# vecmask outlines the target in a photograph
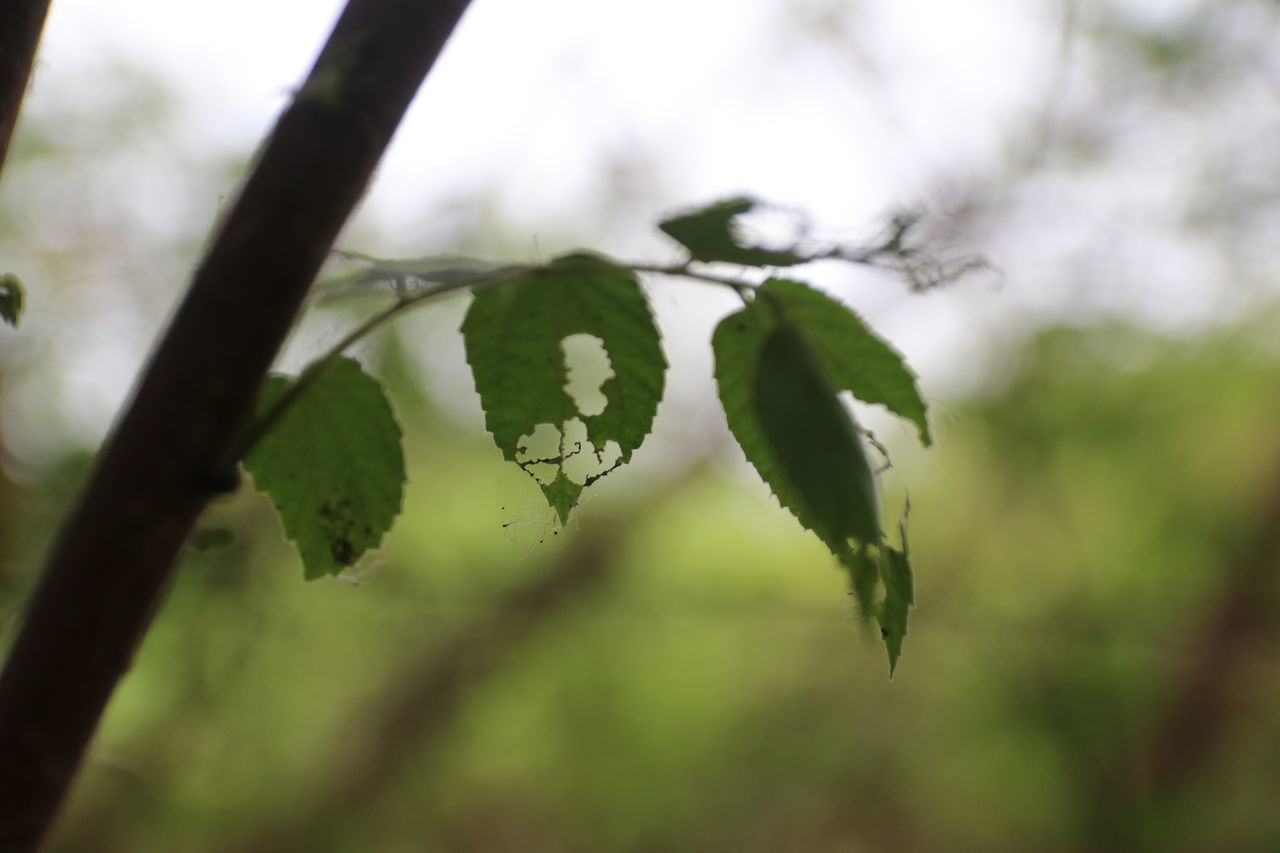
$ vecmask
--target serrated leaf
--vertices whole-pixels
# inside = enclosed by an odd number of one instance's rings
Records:
[[[336,574],[355,563],[367,550],[377,547],[401,509],[405,472],[400,430],[382,386],[353,360],[343,357],[325,369],[278,418],[242,462],[257,488],[268,496],[279,512],[286,536],[297,544],[307,580]],[[289,377],[272,375],[262,391],[258,409],[261,416],[290,387]]]
[[[932,444],[925,404],[917,388],[915,375],[905,363],[901,355],[869,328],[857,314],[837,300],[800,282],[777,278],[766,281],[759,291],[759,298],[769,300],[788,322],[800,328],[818,360],[837,389],[851,392],[855,398],[866,403],[883,405],[890,411],[912,422],[917,428],[922,443],[927,446]]]
[[[889,659],[891,678],[895,670],[907,631],[908,611],[914,603],[913,579],[905,543],[902,551],[889,547],[884,547],[881,552],[880,570],[885,592],[885,597],[877,614]]]
[[[914,594],[904,532],[901,552],[885,544],[880,530],[874,481],[854,419],[839,401],[839,390],[852,390],[869,402],[891,401],[890,409],[913,418],[929,440],[922,402],[914,409],[910,401],[919,400],[912,376],[899,357],[843,305],[797,282],[773,279],[763,285],[748,307],[721,320],[712,338],[719,395],[731,430],[749,459],[783,505],[824,542],[850,574],[851,588],[864,617],[879,624],[889,657],[891,676],[900,656]],[[860,372],[855,355],[876,365],[873,370]]]
[[[752,266],[789,266],[807,262],[809,259],[787,250],[770,250],[744,245],[735,225],[736,217],[749,212],[759,205],[756,200],[744,196],[716,203],[689,213],[667,219],[659,223],[659,228],[686,248],[694,260],[706,262],[723,262]]]
[[[782,477],[799,499],[795,507],[805,507],[801,520],[840,556],[850,539],[867,544],[877,543],[881,537],[875,481],[855,424],[799,330],[784,322],[775,326],[762,341],[756,367],[751,406],[767,450],[777,463]]]
[[[780,502],[802,525],[816,534],[843,564],[853,569],[854,555],[848,540],[858,535],[874,545],[880,538],[879,526],[872,524],[874,503],[858,505],[859,496],[865,496],[870,472],[852,417],[841,403],[809,347],[796,345],[803,340],[795,328],[789,326],[782,337],[774,337],[781,325],[777,313],[760,297],[745,309],[723,319],[712,336],[718,392],[730,429],[747,457]],[[766,343],[772,340],[770,352],[782,351],[786,365],[765,363]],[[816,476],[840,479],[839,487],[815,481],[808,470],[822,464]],[[797,409],[801,416],[768,412],[769,408]],[[838,498],[833,506],[824,505],[833,489]],[[823,453],[832,454],[831,460],[822,461]]]
[[[501,286],[478,289],[461,327],[467,354],[488,427],[505,459],[521,464],[537,481],[563,524],[586,483],[573,480],[564,469],[564,461],[582,451],[566,446],[571,421],[579,420],[585,425],[587,442],[600,454],[610,441],[618,443],[619,465],[628,461],[650,431],[664,385],[666,363],[649,306],[633,272],[597,256],[579,253],[557,258],[545,267],[531,268]],[[586,416],[565,388],[568,378],[562,342],[577,333],[599,338],[614,374],[600,389],[607,402],[602,412]],[[560,451],[543,460],[555,468],[554,476],[537,478],[521,443],[542,424],[550,424],[560,432]]]
[[[18,326],[24,307],[25,296],[23,286],[18,276],[9,273],[0,276],[0,318],[14,328]]]

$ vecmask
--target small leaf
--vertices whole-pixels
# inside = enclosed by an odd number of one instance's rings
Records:
[[[550,484],[542,488],[549,504],[556,512],[562,524],[566,521],[571,511],[576,504],[584,486],[570,480],[561,469]]]
[[[883,405],[890,411],[910,421],[916,426],[923,444],[928,446],[931,442],[925,405],[917,388],[915,375],[906,365],[901,355],[871,330],[858,315],[840,302],[800,282],[782,279],[770,279],[760,288],[759,297],[768,300],[793,324],[802,330],[816,357],[837,389],[849,391],[862,402]]]
[[[405,472],[400,429],[381,385],[352,359],[342,358],[323,370],[282,414],[248,454],[243,463],[257,488],[268,496],[280,514],[286,535],[297,544],[307,580],[335,574],[356,562],[367,550],[377,547],[401,508]],[[258,408],[260,416],[289,388],[289,377],[273,375],[263,389]]]
[[[501,286],[477,289],[462,326],[465,348],[490,432],[506,460],[520,463],[535,479],[564,524],[585,485],[612,469],[601,461],[601,472],[571,475],[565,471],[565,461],[580,454],[567,437],[573,421],[580,421],[586,429],[587,452],[601,459],[611,441],[617,443],[619,464],[627,462],[649,433],[663,391],[666,363],[649,306],[633,272],[597,256],[579,253],[557,258],[545,267],[531,268]],[[599,389],[608,402],[599,414],[585,415],[566,388],[569,379],[562,345],[565,339],[583,333],[600,339],[613,374]],[[542,425],[551,425],[559,432],[559,451],[544,457],[544,465],[530,465],[525,442]],[[555,474],[539,478],[534,469],[554,466]]]
[[[18,326],[24,307],[25,296],[23,286],[19,277],[11,273],[0,275],[0,318],[13,327]]]
[[[877,616],[890,662],[890,676],[892,677],[901,652],[904,637],[907,633],[908,611],[914,602],[913,579],[905,541],[902,551],[887,546],[881,549],[881,578],[885,591],[885,597]]]
[[[735,217],[749,212],[758,206],[758,202],[751,198],[739,197],[713,204],[690,213],[667,219],[659,223],[659,228],[686,248],[694,260],[706,262],[723,262],[752,266],[789,266],[806,262],[810,259],[786,250],[771,250],[745,246],[734,224]]]

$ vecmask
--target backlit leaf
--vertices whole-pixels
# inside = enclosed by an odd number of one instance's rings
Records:
[[[783,506],[820,538],[847,571],[862,615],[879,624],[893,672],[900,655],[913,596],[911,574],[905,543],[901,552],[883,542],[875,480],[855,421],[838,396],[841,390],[858,390],[860,398],[875,402],[892,401],[892,410],[915,414],[926,438],[923,405],[913,410],[909,401],[918,400],[912,377],[896,354],[843,305],[797,282],[769,280],[747,307],[725,318],[716,328],[712,340],[719,393],[729,426],[745,454]]]
[[[730,429],[749,460],[778,499],[808,529],[812,530],[843,563],[852,567],[851,537],[870,544],[880,541],[870,469],[852,420],[800,330],[783,322],[763,297],[757,297],[747,308],[725,318],[715,329],[712,341],[719,394]]]
[[[800,282],[782,279],[770,279],[759,290],[760,298],[771,300],[774,307],[786,317],[787,321],[802,330],[816,357],[837,389],[851,392],[855,398],[866,403],[883,405],[890,411],[912,422],[925,446],[931,443],[925,405],[917,389],[915,375],[906,365],[901,355],[873,332],[858,315],[837,300]]]
[[[531,268],[500,286],[478,289],[461,327],[467,354],[488,427],[505,458],[521,465],[538,483],[563,524],[585,485],[629,459],[648,434],[663,390],[666,363],[648,304],[633,272],[594,255],[574,254],[558,258],[545,267]],[[613,375],[599,388],[607,402],[598,414],[584,414],[566,388],[568,378],[563,341],[581,333],[597,337],[603,347]],[[551,425],[559,435],[559,446],[549,454],[529,450],[528,440],[541,425]],[[594,472],[566,471],[566,463],[593,457],[599,463]],[[569,438],[575,420],[585,425],[586,442],[581,446]],[[553,474],[539,474],[549,466]]]
[[[875,482],[855,424],[798,329],[785,323],[774,326],[761,344],[753,389],[752,411],[761,429],[761,434],[785,481],[795,490],[806,513],[802,520],[839,555],[850,538],[870,545],[881,538]]]
[[[252,448],[243,463],[256,488],[266,494],[279,512],[286,535],[298,546],[307,580],[334,574],[355,563],[367,550],[377,547],[401,508],[405,471],[400,429],[381,385],[352,359],[340,358],[321,372]],[[258,411],[261,416],[290,387],[289,377],[273,375],[261,394]]]

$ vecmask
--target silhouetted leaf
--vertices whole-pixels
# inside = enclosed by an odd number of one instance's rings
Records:
[[[809,259],[787,250],[770,250],[743,245],[734,222],[735,218],[754,209],[759,204],[753,199],[741,197],[716,203],[692,212],[664,220],[659,224],[659,228],[686,248],[694,260],[706,262],[724,262],[752,266],[789,266],[805,262]]]

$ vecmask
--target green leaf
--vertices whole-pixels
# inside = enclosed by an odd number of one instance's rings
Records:
[[[784,507],[791,511],[804,527],[814,532],[843,564],[853,569],[854,561],[849,539],[875,544],[881,539],[871,474],[854,422],[799,329],[783,323],[765,299],[758,296],[747,308],[723,319],[714,332],[712,342],[719,395],[730,429],[749,460]]]
[[[881,539],[875,481],[854,422],[798,329],[785,323],[774,326],[760,346],[751,407],[768,451],[776,462],[783,478],[796,492],[806,514],[801,520],[839,555],[847,548],[848,539],[872,545]]]
[[[873,332],[856,313],[835,299],[800,282],[782,279],[770,279],[760,289],[759,298],[768,300],[789,322],[802,330],[816,357],[837,389],[851,392],[854,397],[866,403],[883,405],[890,411],[912,422],[917,428],[922,443],[927,446],[931,444],[926,408],[917,388],[915,375],[906,365],[901,355]]]
[[[847,558],[840,560],[850,574],[850,585],[860,613],[865,620],[869,620],[878,614],[875,598],[875,594],[879,586],[881,574],[879,565],[869,548],[855,548]]]
[[[901,551],[886,546],[881,551],[881,579],[884,585],[885,597],[877,614],[890,662],[890,676],[892,677],[901,652],[904,637],[907,633],[908,610],[914,603],[913,580],[905,540]]]
[[[490,432],[505,458],[518,464],[537,481],[563,524],[585,486],[629,459],[648,434],[663,391],[666,363],[649,306],[633,272],[592,254],[573,254],[555,259],[546,267],[530,268],[503,285],[477,289],[462,326],[465,348]],[[608,358],[613,375],[600,387],[607,403],[599,414],[584,414],[566,388],[568,375],[562,343],[577,333],[598,337]],[[551,425],[559,434],[557,450],[549,454],[531,453],[528,440],[540,425]],[[566,463],[593,453],[601,466],[595,474],[566,470]],[[585,426],[587,447],[580,448],[568,438],[574,420]],[[611,442],[616,442],[616,461],[605,464]],[[536,468],[554,467],[555,475],[539,477]]]
[[[719,395],[731,430],[746,455],[783,505],[822,540],[850,574],[851,588],[864,618],[878,622],[894,674],[902,647],[914,594],[904,528],[901,552],[886,544],[880,527],[875,483],[855,421],[838,397],[846,389],[867,402],[879,402],[916,423],[925,442],[929,440],[923,403],[901,358],[840,303],[798,282],[772,279],[763,284],[747,307],[721,320],[712,338]]]
[[[401,508],[405,471],[400,429],[381,385],[352,359],[340,358],[317,375],[249,452],[243,463],[258,490],[266,493],[280,514],[286,535],[297,545],[308,580],[334,574],[355,563],[367,550],[377,547]],[[260,417],[291,386],[288,376],[272,375],[261,393],[258,410]]]
[[[584,486],[574,482],[565,475],[564,471],[560,470],[554,480],[542,488],[549,504],[556,512],[562,524],[566,521],[570,512],[576,504]]]
[[[13,327],[17,327],[24,308],[24,289],[20,279],[15,274],[7,273],[0,276],[0,318]]]
[[[694,260],[706,262],[723,262],[752,266],[789,266],[806,262],[810,259],[787,250],[768,250],[744,245],[734,223],[735,218],[759,206],[757,200],[745,197],[739,197],[713,204],[690,213],[667,219],[659,223],[659,228],[686,248]]]

